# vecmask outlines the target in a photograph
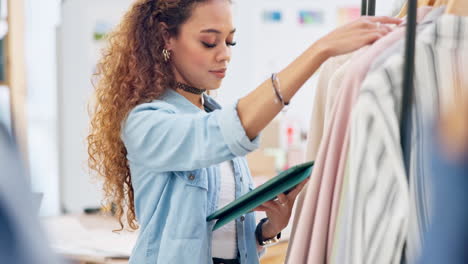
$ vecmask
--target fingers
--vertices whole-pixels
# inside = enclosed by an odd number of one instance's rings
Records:
[[[289,200],[288,196],[282,193],[277,196],[278,198],[278,203],[283,206],[284,206],[288,205],[289,201]]]
[[[390,33],[392,30],[392,28],[390,26],[386,25],[380,25],[380,27],[376,28],[379,30],[386,33]]]
[[[387,33],[392,31],[392,28],[386,24],[383,24],[379,22],[372,22],[364,20],[365,21],[361,21],[359,25],[359,30],[370,31],[376,31],[383,32],[387,32]]]
[[[386,33],[378,31],[374,32],[371,32],[366,34],[362,36],[364,38],[364,42],[367,44],[371,44],[378,40],[379,39],[386,35]]]
[[[375,29],[383,26],[387,26],[388,28],[388,24],[398,24],[402,23],[402,20],[394,18],[388,17],[362,17],[354,22],[353,25],[356,27],[364,29]]]
[[[357,27],[355,30],[349,31],[351,35],[356,37],[361,40],[364,45],[371,44],[377,40],[391,32],[392,28],[388,25],[383,22],[395,22],[395,18],[379,17],[364,17],[356,23]],[[396,19],[397,21],[400,19]]]
[[[370,16],[365,18],[368,19],[372,22],[375,23],[379,22],[382,24],[393,24],[397,25],[403,22],[403,20],[398,18],[389,17],[385,16],[378,16],[372,17],[374,16]]]
[[[362,36],[362,41],[367,45],[374,43],[376,41],[384,36],[383,34],[376,32],[372,33],[370,33]]]
[[[361,29],[367,29],[369,30],[376,29],[378,26],[376,22],[373,22],[366,18],[365,18],[357,21],[357,26]]]
[[[319,40],[317,46],[324,47],[329,52],[329,56],[336,56],[354,51],[366,45],[371,44],[380,38],[392,31],[392,30],[389,24],[398,24],[403,21],[399,19],[390,17],[363,17],[353,22],[338,28],[323,38]]]
[[[281,210],[279,203],[274,201],[268,201],[262,204],[262,206],[263,206],[269,210],[275,211],[276,212],[280,212]]]
[[[376,25],[374,29],[368,29],[362,30],[360,34],[359,34],[361,41],[365,44],[371,44],[375,42],[377,40],[383,37],[392,31],[392,30],[389,26],[385,25],[384,25],[377,26]]]
[[[253,211],[267,211],[268,209],[268,208],[262,205],[261,205],[257,207],[252,210]]]

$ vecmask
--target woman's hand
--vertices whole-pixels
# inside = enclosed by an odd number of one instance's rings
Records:
[[[278,195],[277,199],[273,201],[268,201],[254,209],[253,211],[262,211],[266,212],[267,217],[268,221],[263,224],[262,229],[262,234],[264,238],[272,238],[275,236],[288,225],[289,221],[295,201],[297,196],[303,188],[308,181],[308,178],[298,185],[286,195],[282,193],[283,194]]]
[[[361,17],[355,21],[340,27],[330,33],[317,41],[314,45],[318,48],[326,53],[327,57],[331,57],[351,52],[374,42],[389,33],[392,29],[386,24],[399,24],[403,21],[397,18],[385,17]]]

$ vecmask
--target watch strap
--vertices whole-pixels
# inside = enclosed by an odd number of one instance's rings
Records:
[[[267,218],[262,218],[256,228],[255,233],[257,241],[260,246],[264,246],[274,244],[278,242],[278,241],[281,237],[281,232],[272,238],[267,238],[266,240],[263,236],[262,229],[263,224],[269,219]]]

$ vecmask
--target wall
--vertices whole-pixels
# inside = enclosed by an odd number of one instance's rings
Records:
[[[28,153],[32,187],[33,191],[44,193],[40,213],[44,215],[55,215],[60,213],[57,141],[57,70],[56,61],[57,55],[56,48],[56,28],[59,21],[59,8],[60,0],[25,0],[25,41],[24,45],[25,49],[26,73],[25,78],[27,90],[27,118],[28,128],[27,133],[29,153]]]
[[[100,206],[102,196],[99,181],[91,177],[87,167],[87,158],[86,139],[89,121],[87,105],[92,94],[93,90],[90,80],[104,43],[95,41],[93,35],[96,28],[106,24],[113,25],[117,24],[123,13],[130,4],[130,0],[68,0],[62,4],[61,23],[59,34],[59,86],[58,97],[59,129],[60,177],[61,199],[63,209],[68,212],[81,212],[83,208]]]

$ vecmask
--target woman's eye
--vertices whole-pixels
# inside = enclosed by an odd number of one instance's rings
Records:
[[[206,42],[202,42],[203,45],[207,48],[213,48],[217,46],[216,44],[211,44]],[[238,43],[236,42],[226,42],[226,45],[230,46],[234,46]]]
[[[216,47],[216,44],[212,44],[204,42],[201,43],[207,48],[212,48]]]

